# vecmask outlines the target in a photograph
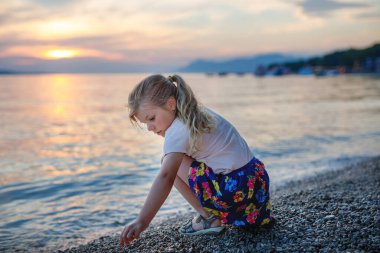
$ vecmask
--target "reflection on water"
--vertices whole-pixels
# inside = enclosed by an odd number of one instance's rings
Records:
[[[80,94],[76,93],[73,87],[75,84],[70,76],[64,76],[58,75],[56,76],[51,76],[50,79],[43,83],[42,87],[40,87],[41,91],[49,97],[51,101],[51,110],[47,111],[46,115],[58,118],[67,118],[72,114],[68,108],[69,101],[74,101],[74,99],[79,99]],[[77,95],[77,98],[73,97]]]
[[[152,181],[159,169],[163,139],[141,129],[134,128],[130,125],[125,107],[128,92],[144,75],[58,75],[0,76],[0,122],[2,129],[0,133],[0,251],[26,246],[38,249],[57,249],[87,241],[105,233],[119,231],[124,224],[136,216]],[[302,77],[270,78],[257,79],[252,76],[207,77],[202,75],[183,75],[203,103],[221,113],[237,127],[255,154],[266,163],[274,187],[293,178],[298,178],[338,166],[361,157],[378,155],[380,150],[380,83],[378,78],[367,76],[347,76],[327,78]],[[189,209],[177,192],[173,192],[160,212],[159,216]]]

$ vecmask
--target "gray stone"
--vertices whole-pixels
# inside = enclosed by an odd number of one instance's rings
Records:
[[[328,215],[324,217],[324,220],[333,220],[337,217],[334,215]]]

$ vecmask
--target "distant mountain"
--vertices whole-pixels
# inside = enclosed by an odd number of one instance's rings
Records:
[[[17,72],[12,70],[0,69],[0,74],[17,74]]]
[[[266,54],[258,55],[250,57],[244,57],[238,58],[222,61],[206,60],[202,59],[196,60],[192,62],[188,65],[178,70],[181,72],[209,72],[213,73],[218,72],[254,72],[259,65],[268,65],[274,62],[280,63],[285,62],[300,60],[299,58],[278,53],[273,53],[271,54]]]
[[[0,75],[10,75],[27,74],[41,74],[46,73],[48,72],[32,71],[21,71],[5,69],[0,69]]]
[[[329,68],[344,67],[346,72],[373,72],[380,73],[380,43],[377,43],[365,48],[359,49],[353,48],[331,52],[322,56],[317,56],[306,59],[299,59],[295,61],[281,62],[282,65],[286,67],[295,72],[304,67],[304,66],[325,68]],[[280,63],[275,61],[274,60],[273,64]]]

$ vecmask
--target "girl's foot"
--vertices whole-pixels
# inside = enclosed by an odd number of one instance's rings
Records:
[[[199,215],[196,215],[192,220],[192,227],[195,231],[199,231],[200,230],[205,229],[204,223],[202,221],[203,216]],[[221,221],[217,218],[210,221],[210,227],[220,227],[221,225]]]
[[[211,215],[210,217],[206,218],[200,215],[198,215],[193,219],[189,221],[183,226],[180,229],[180,233],[187,235],[211,234],[217,234],[223,231],[225,228],[221,225],[221,221],[219,220],[217,216]]]

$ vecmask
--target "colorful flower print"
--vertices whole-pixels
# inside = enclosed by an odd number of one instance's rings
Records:
[[[208,182],[203,182],[202,184],[203,192],[203,196],[205,199],[206,200],[211,198],[212,194],[210,187]]]
[[[233,195],[234,201],[235,203],[240,202],[244,199],[245,196],[243,192],[241,191],[237,191],[234,196]]]
[[[196,170],[196,175],[197,177],[200,176],[204,175],[204,167],[201,167]]]
[[[207,167],[206,166],[205,171],[206,176],[209,176],[209,168]]]
[[[235,226],[252,228],[267,224],[274,219],[270,204],[269,193],[269,177],[262,163],[254,157],[249,163],[242,167],[225,175],[221,174],[214,174],[213,169],[202,163],[193,160],[189,176],[189,188],[196,194],[198,199],[207,212],[211,213],[219,217],[223,223],[230,224]]]
[[[255,177],[251,176],[249,176],[249,179],[247,184],[248,188],[248,197],[246,198],[250,199],[252,198],[254,190],[255,182]]]
[[[246,204],[241,206],[240,206],[235,210],[238,212],[242,211],[243,209],[244,211],[247,206]]]
[[[195,168],[191,168],[189,176],[189,178],[193,181],[197,180],[196,179],[196,173],[197,169]]]
[[[227,203],[222,201],[217,201],[216,204],[220,207],[224,209],[227,209],[228,207]]]
[[[251,202],[248,206],[248,207],[245,208],[245,214],[247,214],[247,215],[251,213],[255,210],[256,210],[256,206],[252,203]]]
[[[227,216],[230,214],[227,212],[220,212],[219,214],[219,218],[220,218],[222,223],[227,223]]]
[[[231,178],[226,177],[226,179],[225,190],[229,190],[227,191],[232,192],[236,190],[237,184],[237,180],[235,180]]]
[[[212,180],[212,182],[216,191],[218,196],[222,196],[222,193],[220,191],[219,185],[217,181],[216,180]]]
[[[200,193],[200,189],[199,191],[198,185],[194,185],[194,190],[196,195],[198,196]]]
[[[246,225],[244,221],[239,220],[235,220],[233,223],[233,225],[238,226],[245,226]]]
[[[266,194],[264,189],[259,189],[256,193],[256,195],[255,196],[259,203],[263,203],[266,199],[266,195],[265,197]]]
[[[269,218],[265,218],[260,225],[263,226],[261,225],[265,225],[269,223],[270,221],[270,219]]]
[[[253,212],[249,213],[246,219],[249,223],[254,224],[256,220],[259,213],[259,210],[254,210]]]

